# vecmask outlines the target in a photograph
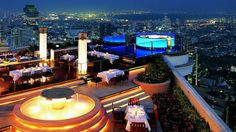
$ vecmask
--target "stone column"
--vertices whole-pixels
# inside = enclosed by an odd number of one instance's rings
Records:
[[[40,58],[43,59],[47,59],[47,28],[40,28],[39,31],[39,44]]]

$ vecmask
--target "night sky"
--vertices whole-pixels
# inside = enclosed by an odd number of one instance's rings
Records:
[[[164,11],[171,12],[236,12],[236,0],[1,0],[0,7],[1,10],[8,10],[21,11],[25,4],[35,4],[40,12],[46,11],[110,11],[131,10],[139,10],[157,12],[155,13],[162,12],[166,12]]]

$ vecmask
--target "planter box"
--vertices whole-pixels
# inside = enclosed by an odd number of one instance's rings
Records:
[[[165,93],[167,92],[170,85],[170,80],[168,80],[162,83],[158,83],[152,84],[141,82],[136,79],[133,80],[135,84],[139,85],[143,90],[151,96],[154,94],[161,93]]]

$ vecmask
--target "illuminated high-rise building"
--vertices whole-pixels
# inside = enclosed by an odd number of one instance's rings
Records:
[[[171,22],[170,17],[169,19],[166,15],[162,21],[162,28],[167,31],[171,29]]]
[[[23,8],[24,14],[25,23],[28,25],[33,26],[39,25],[37,23],[37,21],[39,17],[39,12],[38,12],[36,7],[34,6],[36,5],[26,5],[24,9]]]
[[[6,45],[7,44],[2,41],[2,34],[0,30],[0,53],[3,52],[5,52],[9,50],[9,47]],[[0,28],[1,30],[1,26]]]
[[[104,36],[111,36],[112,34],[112,27],[111,23],[101,23],[100,26],[99,30],[100,32],[100,36],[101,40]]]
[[[30,46],[32,43],[33,33],[33,29],[29,27],[25,27],[23,28],[14,28],[11,32],[11,48],[16,49],[17,49]]]

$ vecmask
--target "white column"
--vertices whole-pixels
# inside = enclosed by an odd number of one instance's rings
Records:
[[[55,59],[54,55],[55,56],[54,54],[54,50],[52,48],[50,51],[50,60],[53,61],[54,61],[54,57]]]
[[[39,35],[39,41],[40,47],[39,45],[40,57],[42,59],[47,59],[47,28],[40,28],[39,31],[40,32]]]
[[[78,72],[80,75],[84,75],[87,74],[87,33],[85,33],[81,32],[80,34],[79,32],[78,39]]]

